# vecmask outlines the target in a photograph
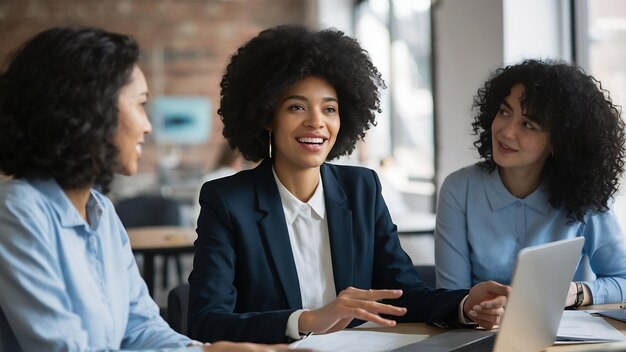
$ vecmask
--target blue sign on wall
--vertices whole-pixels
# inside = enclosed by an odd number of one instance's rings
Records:
[[[153,130],[156,143],[161,144],[200,144],[206,142],[209,138],[211,130],[211,104],[208,98],[202,97],[190,97],[164,96],[156,98],[152,104],[150,116],[152,120]]]

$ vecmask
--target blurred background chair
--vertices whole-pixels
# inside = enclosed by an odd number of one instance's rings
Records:
[[[183,283],[171,290],[168,295],[167,308],[167,320],[171,328],[182,334],[187,335],[188,313],[189,287],[189,283]]]
[[[437,287],[436,286],[436,281],[435,266],[433,265],[415,265],[415,267],[422,280],[429,286],[433,288]]]
[[[132,228],[151,226],[182,226],[182,219],[180,205],[175,199],[164,197],[160,195],[140,195],[123,199],[115,204],[116,211],[126,229]],[[162,280],[162,287],[167,289],[168,281],[168,257],[173,256],[175,260],[178,280],[178,283],[183,282],[182,265],[179,255],[163,255]]]

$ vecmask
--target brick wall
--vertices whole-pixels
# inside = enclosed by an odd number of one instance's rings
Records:
[[[219,81],[231,54],[242,44],[264,28],[282,23],[305,23],[311,25],[317,25],[317,0],[81,0],[0,0],[0,57],[2,61],[11,50],[36,33],[53,26],[68,24],[89,25],[132,35],[141,45],[143,56],[141,65],[146,75],[152,96],[165,95],[189,95],[209,97],[213,106],[213,130],[211,140],[202,146],[185,147],[181,167],[210,169],[215,162],[219,145],[224,142],[221,133],[221,124],[215,112],[219,99]],[[156,147],[152,145],[146,148],[146,156],[142,162],[140,172],[153,172],[156,168]]]

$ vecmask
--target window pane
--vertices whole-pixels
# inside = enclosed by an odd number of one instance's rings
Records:
[[[432,57],[430,0],[370,0],[359,3],[356,13],[356,34],[363,46],[370,54],[374,63],[378,68],[389,87],[381,98],[383,113],[377,117],[378,125],[368,133],[366,152],[368,159],[383,160],[393,155],[397,172],[403,176],[396,184],[401,190],[431,196],[434,192],[434,164],[435,154],[432,85]]]
[[[392,100],[392,139],[393,155],[402,164],[407,166],[411,180],[431,181],[434,177],[434,137],[433,114],[431,40],[430,0],[392,0],[392,49],[391,54],[392,80],[390,84]]]
[[[625,107],[626,101],[626,2],[621,0],[588,0],[581,3],[578,9],[582,12],[583,17],[582,24],[587,27],[583,32],[584,38],[579,38],[579,44],[583,49],[578,60],[588,72],[601,82],[603,88],[609,91],[613,102],[618,105]],[[626,175],[623,175],[620,189],[615,198],[614,209],[623,229],[626,230]]]

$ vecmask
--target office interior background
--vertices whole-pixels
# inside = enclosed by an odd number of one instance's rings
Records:
[[[476,91],[496,68],[528,58],[553,58],[576,63],[600,80],[618,106],[626,104],[626,1],[620,0],[103,0],[0,0],[0,59],[4,60],[15,47],[36,33],[52,26],[69,24],[90,25],[133,35],[142,48],[141,66],[146,75],[151,93],[151,114],[154,132],[147,143],[138,176],[116,178],[110,197],[115,201],[142,194],[156,194],[175,199],[181,204],[183,226],[195,226],[193,209],[203,175],[216,168],[220,152],[225,143],[221,133],[221,122],[216,112],[219,102],[219,82],[231,55],[239,46],[265,28],[284,23],[301,23],[320,28],[335,27],[357,38],[368,51],[389,86],[382,95],[383,111],[378,117],[378,123],[352,155],[336,162],[364,165],[376,169],[381,176],[391,211],[434,212],[438,188],[449,173],[477,161],[470,127],[472,98]],[[432,238],[422,238],[406,244],[413,247],[411,255],[416,263],[433,263]],[[625,187],[616,197],[615,208],[623,225],[626,229],[626,191]],[[244,168],[254,166],[244,162]]]

